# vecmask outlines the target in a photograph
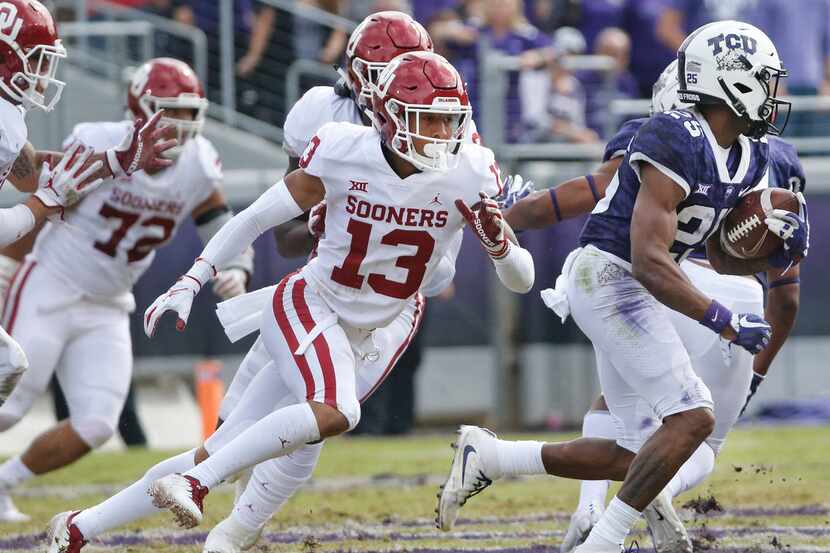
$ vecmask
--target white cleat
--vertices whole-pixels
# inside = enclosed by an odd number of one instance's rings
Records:
[[[232,514],[215,526],[208,535],[203,548],[203,553],[239,553],[247,550],[253,547],[260,538],[263,528],[251,529],[236,521]]]
[[[87,543],[78,528],[72,522],[74,518],[80,511],[67,511],[58,514],[53,517],[50,522],[47,531],[47,535],[48,553],[79,553],[82,547]]]
[[[0,493],[0,523],[21,523],[30,521],[31,517],[19,511],[8,494]]]
[[[585,541],[594,525],[596,525],[600,518],[604,509],[603,505],[592,502],[583,509],[578,510],[572,515],[569,526],[560,549],[560,553],[572,553],[576,547],[580,545]]]
[[[668,490],[664,489],[643,512],[653,543],[656,553],[693,553],[693,546],[685,528],[672,505],[672,496]]]
[[[470,497],[478,494],[491,484],[493,480],[501,476],[498,468],[492,465],[497,464],[497,454],[495,450],[496,435],[489,430],[473,426],[461,426],[457,432],[458,438],[452,446],[455,452],[449,476],[438,495],[438,502],[436,522],[437,527],[444,531],[452,530],[460,509]]]
[[[152,498],[153,505],[158,508],[170,510],[174,514],[177,524],[184,528],[192,528],[200,524],[203,518],[203,499],[210,491],[195,478],[179,474],[170,474],[153,482],[147,492]]]

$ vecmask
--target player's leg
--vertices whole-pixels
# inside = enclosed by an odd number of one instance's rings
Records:
[[[619,444],[637,453],[630,465],[621,488],[583,545],[576,552],[617,551],[638,516],[659,494],[677,471],[711,432],[714,424],[713,405],[709,391],[693,370],[688,354],[669,318],[669,311],[622,267],[594,251],[584,249],[574,263],[569,280],[568,298],[574,318],[581,328],[595,344],[600,343],[610,359],[618,380],[650,407],[662,424],[640,448],[638,430],[637,409],[641,407],[628,405],[631,393],[622,398],[617,391],[602,385],[611,413],[625,425],[620,430]]]
[[[57,515],[50,526],[50,551],[56,553],[71,545],[76,548],[83,542],[93,538],[110,529],[159,512],[159,508],[153,506],[151,498],[147,492],[154,482],[166,476],[187,471],[193,468],[199,458],[207,458],[207,451],[218,449],[225,443],[231,441],[236,433],[243,431],[263,416],[273,410],[280,397],[280,390],[285,387],[277,371],[273,369],[273,362],[258,371],[241,397],[225,424],[216,431],[202,448],[194,449],[161,462],[150,469],[138,481],[107,500],[77,513],[67,512]]]
[[[605,509],[605,504],[610,483],[606,478],[601,480],[583,480],[580,484],[580,492],[578,505],[572,516],[560,549],[560,553],[569,553],[578,545],[582,543]],[[603,396],[599,396],[592,404],[590,409],[583,418],[582,437],[616,440],[616,426],[606,404]]]
[[[245,356],[239,366],[224,396],[220,407],[219,416],[220,425],[229,418],[230,414],[239,402],[243,394],[248,387],[255,376],[271,359],[270,355],[264,345],[261,336],[258,336],[254,343]]]
[[[224,552],[233,550],[234,545],[254,543],[261,532],[264,525],[311,476],[322,448],[322,443],[305,445],[291,454],[266,461],[255,468],[249,484],[239,497],[231,514],[211,531],[205,545],[206,550]],[[367,400],[389,374],[414,337],[420,326],[424,312],[424,299],[419,293],[407,303],[407,307],[386,327],[377,329],[362,339],[351,340],[357,364],[357,394],[361,402]]]
[[[360,410],[355,388],[355,361],[349,340],[344,330],[337,322],[337,317],[314,292],[307,288],[305,280],[297,274],[282,280],[275,293],[274,312],[265,314],[261,335],[285,382],[299,403],[279,409],[260,420],[184,476],[163,479],[155,484],[151,492],[158,504],[168,506],[183,526],[197,525],[202,515],[201,500],[209,489],[230,475],[268,459],[288,454],[307,443],[338,434],[350,429],[358,422]]]
[[[4,323],[29,354],[30,368],[25,372],[5,403],[0,408],[0,432],[7,430],[19,422],[29,410],[36,399],[45,392],[62,353],[67,334],[72,326],[64,310],[59,309],[49,312],[48,309],[64,299],[48,274],[31,261],[26,261],[13,281],[5,311]],[[15,487],[41,473],[40,467],[24,461],[23,455],[15,455],[0,465],[0,520],[9,521],[25,520],[29,518],[16,510],[9,496]]]

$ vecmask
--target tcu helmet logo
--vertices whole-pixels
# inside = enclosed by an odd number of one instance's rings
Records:
[[[725,35],[722,33],[709,39],[707,43],[712,49],[713,56],[722,53],[724,45],[729,50],[742,50],[747,54],[754,54],[757,50],[757,40],[746,35],[740,35],[732,33]]]
[[[23,19],[17,16],[17,7],[13,4],[6,2],[0,2],[0,33],[8,37],[15,42],[23,24]]]

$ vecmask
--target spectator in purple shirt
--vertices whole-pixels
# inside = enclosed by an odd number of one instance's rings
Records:
[[[707,23],[720,20],[738,19],[747,8],[768,1],[748,0],[670,0],[657,23],[656,34],[663,44],[674,51],[678,49],[688,33]],[[794,3],[790,1],[790,6]]]
[[[652,87],[659,77],[663,70],[676,56],[676,48],[667,47],[658,37],[656,33],[658,21],[673,0],[637,0],[630,1],[626,13],[623,29],[627,31],[632,39],[630,70],[637,81],[639,92],[639,97],[646,98],[651,97]]]
[[[589,51],[593,51],[596,46],[596,40],[602,30],[609,27],[623,27],[626,6],[629,0],[583,0],[580,4],[579,29],[584,35]]]
[[[479,47],[482,42],[488,43],[490,47],[505,54],[518,57],[522,70],[540,68],[554,55],[550,37],[541,33],[526,21],[523,15],[523,4],[521,0],[483,0],[484,18],[482,22],[472,19],[465,22],[447,21],[432,26],[430,30],[434,40],[445,45],[451,61],[466,80],[475,116],[480,110],[479,69]],[[505,139],[510,142],[518,141],[522,132],[521,119],[521,103],[519,97],[519,72],[510,72],[508,80],[508,89],[505,101]]]
[[[830,95],[830,0],[799,0],[797,10],[791,0],[763,0],[745,14],[747,22],[755,25],[767,33],[774,43],[789,75],[783,82],[790,95]],[[786,131],[786,135],[815,136],[829,133],[827,113],[803,112],[793,112]]]
[[[629,70],[631,46],[631,40],[627,33],[621,29],[614,27],[605,28],[597,37],[594,53],[598,55],[607,56],[615,60],[615,66],[610,75],[605,72],[595,71],[582,71],[577,75],[586,90],[588,126],[599,134],[603,135],[610,117],[609,108],[611,101],[618,98],[636,98],[640,95],[636,80]]]

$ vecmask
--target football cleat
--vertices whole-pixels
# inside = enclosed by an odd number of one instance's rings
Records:
[[[469,498],[480,493],[501,475],[496,466],[498,458],[495,449],[496,434],[486,429],[466,425],[459,428],[457,441],[451,445],[455,451],[450,473],[444,485],[440,487],[436,512],[436,526],[445,532],[453,529],[459,511]]]
[[[72,521],[80,511],[67,511],[55,515],[51,520],[48,527],[47,532],[48,553],[79,553],[86,542],[83,535],[77,527]]]
[[[601,516],[604,509],[603,505],[592,502],[583,509],[578,510],[572,515],[569,526],[565,535],[564,540],[560,548],[560,553],[572,553],[577,546],[582,544],[588,536],[591,530],[598,521]]]
[[[27,522],[31,520],[30,516],[23,513],[17,509],[9,495],[5,493],[0,493],[0,523],[18,523]]]
[[[235,520],[232,514],[215,526],[208,535],[203,548],[203,553],[239,553],[247,550],[254,546],[260,538],[263,528],[251,529]]]
[[[664,489],[649,505],[643,512],[656,553],[693,553],[693,546],[685,528],[672,505],[672,497],[668,489]]]
[[[153,482],[147,492],[152,498],[153,505],[158,508],[170,510],[174,515],[178,525],[187,529],[192,528],[200,524],[203,518],[203,499],[209,492],[208,488],[201,485],[198,479],[189,476],[178,474],[170,474]]]

